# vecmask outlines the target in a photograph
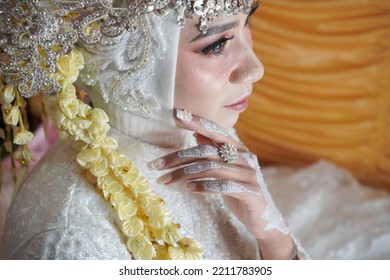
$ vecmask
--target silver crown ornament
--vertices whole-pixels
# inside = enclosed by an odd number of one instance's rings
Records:
[[[199,16],[199,29],[202,33],[206,33],[211,22],[222,14],[235,15],[240,12],[249,13],[254,0],[131,0],[82,0],[78,1],[50,0],[0,0],[0,71],[2,80],[5,84],[15,86],[23,97],[28,98],[38,93],[49,94],[57,94],[61,89],[61,85],[51,77],[56,71],[56,58],[69,53],[72,47],[79,39],[88,44],[97,44],[104,36],[115,37],[126,31],[133,31],[139,26],[139,18],[148,13],[154,12],[159,15],[165,15],[170,10],[174,10],[177,16],[177,22],[179,26],[185,25],[185,17]]]

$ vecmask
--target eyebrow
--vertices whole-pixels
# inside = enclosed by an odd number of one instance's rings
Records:
[[[237,20],[224,24],[211,26],[208,30],[206,34],[203,34],[201,33],[194,37],[190,42],[193,42],[203,38],[209,36],[224,32],[224,31],[229,30],[238,26],[239,26],[239,21]]]

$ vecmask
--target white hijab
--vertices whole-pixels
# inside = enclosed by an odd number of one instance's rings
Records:
[[[111,126],[124,134],[133,136],[146,142],[163,147],[180,148],[191,134],[176,126],[173,116],[175,80],[178,44],[180,29],[177,24],[174,12],[170,11],[165,17],[150,13],[139,18],[139,22],[137,30],[133,32],[125,32],[117,38],[104,38],[96,45],[79,44],[80,48],[84,55],[86,66],[80,75],[79,81],[89,94],[94,106],[101,108],[108,114]]]

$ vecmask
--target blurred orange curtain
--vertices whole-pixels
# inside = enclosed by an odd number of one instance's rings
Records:
[[[390,0],[263,0],[251,23],[255,51],[265,67],[265,77],[256,84],[249,108],[241,117],[237,127],[237,131],[242,140],[258,155],[262,164],[276,163],[296,165],[306,164],[322,158],[330,160],[350,170],[363,182],[374,186],[390,188]]]

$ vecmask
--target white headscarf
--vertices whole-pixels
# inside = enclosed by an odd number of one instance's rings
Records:
[[[137,30],[133,32],[124,32],[121,36],[114,38],[105,37],[96,45],[79,44],[80,48],[84,55],[86,66],[80,75],[79,81],[89,94],[94,106],[101,108],[108,114],[111,126],[124,134],[133,136],[149,143],[164,147],[177,148],[183,145],[186,138],[191,136],[188,132],[176,126],[174,120],[173,115],[175,80],[178,44],[180,29],[177,24],[174,12],[170,11],[166,16],[159,16],[153,13],[147,14],[139,18],[139,22]]]

